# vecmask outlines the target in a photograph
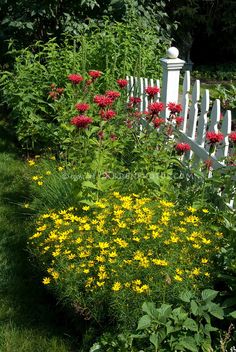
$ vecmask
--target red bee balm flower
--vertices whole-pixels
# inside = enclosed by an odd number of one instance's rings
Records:
[[[176,151],[180,154],[182,154],[190,150],[191,148],[189,144],[185,143],[178,143],[175,147]]]
[[[107,106],[112,104],[113,102],[113,100],[111,98],[104,95],[96,95],[93,100],[99,107],[104,108]]]
[[[64,88],[57,88],[56,90],[58,94],[63,94],[64,90]]]
[[[160,91],[159,87],[155,87],[149,86],[145,89],[145,91],[148,95],[150,98],[154,98],[155,95],[160,92]]]
[[[181,104],[171,103],[171,102],[167,104],[167,108],[171,111],[172,114],[176,113],[180,113],[182,111],[182,107]]]
[[[116,112],[110,109],[110,110],[103,111],[103,109],[100,113],[103,120],[109,120],[113,118],[116,114]]]
[[[184,120],[184,118],[182,117],[176,117],[175,120],[177,126],[180,126],[181,124]]]
[[[230,142],[236,143],[236,131],[231,132],[229,135],[229,139],[232,141]]]
[[[93,81],[94,80],[100,77],[102,73],[100,71],[94,70],[90,70],[88,73],[91,78],[92,76]]]
[[[92,118],[82,115],[78,115],[80,116],[75,116],[75,117],[71,119],[71,124],[75,125],[78,128],[87,128],[89,124],[91,124],[93,122]]]
[[[149,108],[149,111],[153,114],[160,114],[158,113],[164,110],[164,104],[161,102],[155,102],[151,104],[150,104],[148,108]]]
[[[121,93],[116,91],[112,91],[113,90],[109,91],[106,91],[105,95],[110,98],[114,101],[118,98],[120,97]]]
[[[165,119],[163,118],[157,118],[153,120],[153,123],[155,128],[159,128],[161,124],[164,124],[165,123]]]
[[[120,88],[123,89],[127,87],[128,83],[129,82],[125,79],[119,79],[116,81]]]
[[[99,140],[103,140],[104,138],[104,132],[102,130],[97,133]]]
[[[134,104],[135,105],[141,102],[141,98],[139,97],[130,97],[129,99],[130,103]]]
[[[82,80],[83,82],[83,77],[81,75],[77,74],[70,74],[69,76],[68,74],[68,79],[74,84],[79,84]]]
[[[224,135],[220,132],[216,133],[218,132],[211,131],[206,133],[206,138],[210,143],[211,144],[215,144],[220,142],[224,139]]]
[[[77,103],[75,106],[75,107],[78,111],[83,113],[84,112],[88,110],[89,110],[90,106],[89,104],[85,103]]]

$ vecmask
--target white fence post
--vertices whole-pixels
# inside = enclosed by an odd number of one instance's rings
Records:
[[[178,103],[179,93],[179,81],[180,71],[184,65],[185,61],[178,58],[179,53],[178,48],[172,47],[167,50],[167,58],[163,58],[160,60],[163,68],[162,84],[161,93],[161,101],[166,105],[170,102]],[[169,110],[166,108],[162,115],[166,119],[169,115]]]

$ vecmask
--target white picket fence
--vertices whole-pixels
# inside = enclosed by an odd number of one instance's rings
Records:
[[[226,166],[224,159],[230,157],[231,149],[230,151],[229,135],[231,131],[232,115],[230,110],[226,110],[222,119],[221,111],[220,100],[216,99],[212,106],[209,95],[209,90],[205,90],[201,98],[200,89],[200,81],[197,79],[191,91],[190,78],[190,72],[186,70],[183,82],[182,98],[180,102],[179,85],[179,74],[184,62],[184,61],[172,56],[170,58],[162,59],[163,69],[163,75],[161,97],[160,99],[160,93],[155,100],[161,101],[166,104],[170,102],[181,103],[183,110],[181,115],[185,119],[180,127],[180,140],[187,143],[191,146],[191,151],[185,155],[185,160],[191,160],[194,167],[199,167],[201,161],[211,160],[212,169],[222,169],[225,173],[230,166]],[[130,96],[136,96],[141,97],[142,101],[140,107],[140,112],[146,111],[148,106],[148,99],[145,90],[148,86],[160,86],[159,80],[131,77],[127,77],[128,83],[128,91]],[[224,136],[224,140],[218,145],[213,153],[209,154],[209,144],[206,138],[206,131],[221,132]],[[167,108],[163,115],[166,119],[170,114]],[[232,199],[228,204],[233,207],[234,200]],[[235,177],[231,182],[235,182]]]

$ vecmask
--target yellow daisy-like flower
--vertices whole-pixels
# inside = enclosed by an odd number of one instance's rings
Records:
[[[51,175],[53,173],[50,171],[46,171],[46,175]]]
[[[119,291],[122,287],[122,286],[120,282],[115,282],[113,286],[112,285],[112,290],[115,291]]]
[[[56,281],[59,277],[59,273],[55,271],[53,273],[52,271],[52,276]]]
[[[34,176],[33,175],[32,180],[35,181],[39,180],[39,176]]]
[[[40,187],[41,185],[42,187],[43,183],[42,181],[38,181],[37,183]]]
[[[35,165],[35,161],[33,160],[28,160],[29,167],[30,166],[34,166]]]
[[[42,282],[45,286],[46,285],[50,284],[51,280],[49,277],[44,277],[46,278],[43,278]]]
[[[180,282],[184,280],[183,279],[180,275],[176,274],[174,277],[175,280]]]

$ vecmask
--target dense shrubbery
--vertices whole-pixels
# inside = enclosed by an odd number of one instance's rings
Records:
[[[72,40],[66,38],[64,44],[60,46],[53,40],[44,45],[39,42],[30,48],[18,52],[13,50],[11,54],[16,56],[13,72],[2,72],[1,82],[3,101],[9,108],[11,112],[12,124],[16,130],[18,138],[23,147],[29,150],[42,148],[49,145],[59,149],[68,135],[66,124],[75,110],[73,105],[78,102],[78,99],[89,102],[96,92],[102,93],[108,88],[117,88],[114,78],[124,77],[126,74],[151,77],[157,77],[160,72],[159,60],[166,47],[157,40],[155,31],[150,27],[144,28],[141,33],[138,22],[132,21],[124,23],[113,23],[105,22],[102,29],[94,24],[94,29]],[[96,85],[86,86],[87,71],[96,69],[106,73]],[[67,74],[79,72],[85,77],[79,89],[74,90],[67,78]],[[52,84],[57,84],[56,90],[62,92],[56,96],[50,93]]]

